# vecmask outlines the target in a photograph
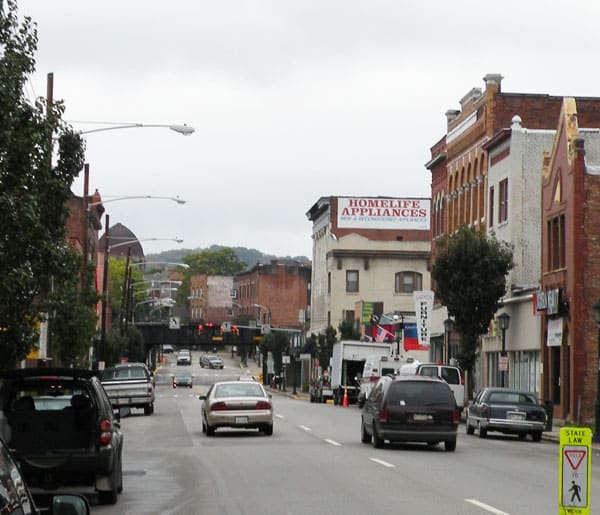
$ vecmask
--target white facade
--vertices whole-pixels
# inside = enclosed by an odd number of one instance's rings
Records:
[[[414,303],[412,293],[395,293],[395,274],[401,272],[412,272],[421,276],[422,288],[428,289],[430,284],[430,273],[428,269],[431,245],[430,241],[411,241],[397,240],[392,237],[385,239],[370,239],[367,235],[369,231],[358,229],[338,239],[332,233],[332,227],[330,198],[326,197],[320,199],[313,209],[313,241],[311,296],[311,316],[309,332],[317,334],[323,332],[330,325],[337,330],[340,323],[354,314],[355,303],[359,301],[372,302],[383,302],[385,312],[397,311],[414,315]],[[347,292],[347,271],[357,272],[358,278],[358,292]],[[398,231],[379,230],[376,234],[380,235],[384,233],[398,235]]]
[[[488,220],[488,231],[499,240],[512,243],[514,267],[508,274],[507,283],[508,290],[498,314],[506,312],[510,317],[510,323],[505,335],[505,347],[509,360],[506,385],[540,392],[540,361],[541,317],[534,314],[533,305],[533,293],[539,289],[541,277],[541,191],[543,152],[552,150],[555,131],[522,129],[519,116],[514,116],[510,137],[489,151],[490,166],[488,170],[488,214],[493,214],[493,220]],[[492,330],[482,340],[482,361],[478,376],[479,386],[501,384],[498,360],[502,347],[502,332],[493,325]],[[508,186],[506,220],[500,221],[501,185]],[[489,206],[493,190],[493,208]]]

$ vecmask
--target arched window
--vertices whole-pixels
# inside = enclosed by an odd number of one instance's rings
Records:
[[[403,271],[395,274],[395,284],[394,289],[395,293],[411,293],[414,291],[418,291],[422,290],[422,274],[417,272],[409,271]]]

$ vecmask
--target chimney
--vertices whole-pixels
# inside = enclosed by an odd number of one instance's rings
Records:
[[[485,81],[486,87],[486,92],[501,93],[501,83],[503,78],[501,74],[488,73],[484,76],[483,80]]]

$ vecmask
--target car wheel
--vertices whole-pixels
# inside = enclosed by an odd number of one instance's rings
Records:
[[[361,421],[361,439],[362,443],[371,443],[372,439],[371,435],[367,432],[364,423],[364,421]]]
[[[273,426],[274,425],[264,426],[263,431],[264,435],[269,436],[271,436],[273,433]]]
[[[469,418],[467,415],[465,423],[466,429],[466,434],[469,435],[473,435],[475,430],[475,429],[470,423]]]
[[[110,490],[98,492],[98,500],[99,504],[106,505],[114,505],[118,499],[118,495],[119,487],[122,482],[122,467],[119,459],[117,466],[116,464],[111,474],[109,482],[110,484]]]
[[[486,438],[487,436],[487,428],[485,428],[480,425],[479,428],[479,437],[482,438]]]
[[[519,433],[518,436],[519,440],[525,440],[527,436],[527,434],[525,433]]]
[[[151,403],[144,406],[144,415],[148,416],[149,415],[153,414],[154,410],[153,403]]]
[[[445,449],[447,452],[451,452],[455,451],[456,447],[456,440],[452,440],[450,441],[445,441],[444,444]]]
[[[534,442],[540,442],[542,438],[542,432],[540,431],[536,431],[538,432],[534,432],[531,434]]]
[[[206,424],[205,431],[206,436],[211,437],[215,435],[215,428]]]
[[[377,433],[376,427],[374,423],[373,425],[372,436],[372,441],[373,447],[378,448],[382,448],[384,445],[384,440],[381,439]]]

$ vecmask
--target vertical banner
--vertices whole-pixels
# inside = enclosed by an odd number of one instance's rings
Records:
[[[430,345],[430,329],[434,298],[434,292],[427,290],[425,291],[414,291],[413,293],[418,341],[420,346],[429,347]]]

